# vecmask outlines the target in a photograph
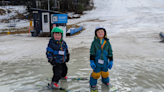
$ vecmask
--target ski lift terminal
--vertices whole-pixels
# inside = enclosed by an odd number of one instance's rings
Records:
[[[46,37],[51,35],[51,32],[52,28],[57,27],[61,27],[59,28],[63,29],[63,37],[66,37],[66,26],[68,18],[67,14],[64,14],[60,12],[56,11],[47,10],[35,8],[31,8],[30,10],[32,10],[33,16],[33,24],[34,30],[31,31],[31,35],[35,37],[41,36],[45,36]]]

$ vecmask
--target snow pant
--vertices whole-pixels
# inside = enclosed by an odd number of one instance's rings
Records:
[[[53,67],[53,75],[52,82],[57,82],[58,83],[62,76],[62,63],[59,63],[54,66]]]
[[[96,86],[97,84],[97,80],[101,75],[102,77],[102,82],[105,84],[109,83],[109,79],[110,81],[109,76],[108,68],[106,67],[96,67],[95,71],[94,69],[92,73],[91,74],[90,79],[89,83],[90,81],[90,86]]]
[[[67,74],[68,69],[66,63],[64,63],[66,62],[62,63],[62,77],[65,77]]]

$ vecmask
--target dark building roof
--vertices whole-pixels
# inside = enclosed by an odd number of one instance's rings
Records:
[[[0,0],[1,1],[22,1],[20,0]]]
[[[35,8],[31,8],[29,9],[33,11],[37,11],[48,12],[58,14],[62,14],[62,13],[57,11],[47,10]]]

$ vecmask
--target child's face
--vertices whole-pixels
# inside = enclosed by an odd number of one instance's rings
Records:
[[[101,29],[96,32],[96,33],[99,39],[100,38],[104,38],[104,34],[105,34],[103,29]]]
[[[55,40],[60,40],[62,38],[62,34],[60,33],[54,33],[53,36]]]

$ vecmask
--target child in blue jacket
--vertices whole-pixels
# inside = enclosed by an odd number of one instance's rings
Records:
[[[59,88],[59,87],[58,83],[61,78],[61,77],[65,77],[67,73],[67,67],[65,63],[66,62],[70,61],[69,60],[69,55],[68,48],[66,42],[62,39],[63,35],[63,30],[61,28],[57,27],[56,27],[52,29],[51,34],[52,38],[50,40],[48,45],[46,54],[48,59],[48,61],[53,67],[53,76],[51,84],[51,86],[55,88]]]

